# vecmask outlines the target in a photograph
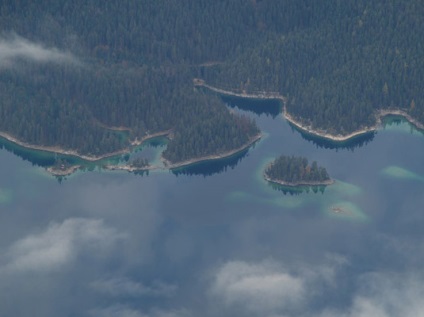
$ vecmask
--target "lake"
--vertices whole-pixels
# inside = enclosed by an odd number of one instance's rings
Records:
[[[59,181],[44,170],[42,154],[33,151],[19,152],[8,144],[0,152],[0,316],[7,316],[268,316],[416,316],[423,314],[424,276],[424,135],[399,118],[389,118],[385,127],[376,133],[340,146],[302,135],[285,121],[273,105],[259,113],[253,113],[251,104],[237,110],[255,118],[265,137],[247,151],[226,160],[201,164],[173,172],[160,170],[141,175],[115,171],[105,171],[93,166],[90,171],[80,171]],[[314,160],[327,169],[336,184],[317,190],[289,191],[285,188],[274,188],[262,179],[263,167],[280,154],[306,156],[310,163]],[[140,149],[150,158],[157,157],[166,144],[160,142]]]

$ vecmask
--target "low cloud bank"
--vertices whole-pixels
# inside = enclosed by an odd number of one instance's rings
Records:
[[[302,310],[307,302],[312,296],[318,286],[323,287],[328,287],[333,284],[335,269],[338,263],[332,263],[327,266],[289,268],[273,260],[267,260],[259,263],[251,263],[240,261],[232,261],[223,265],[216,271],[211,288],[211,293],[228,307],[232,307],[238,309],[245,309],[250,313],[264,316],[283,312],[287,313]]]
[[[259,262],[229,261],[216,269],[213,275],[210,286],[210,292],[214,298],[215,306],[222,306],[223,311],[231,310],[245,316],[294,317],[391,317],[400,316],[409,317],[424,316],[424,286],[421,282],[424,278],[424,272],[378,272],[361,274],[355,279],[358,286],[351,295],[351,304],[343,308],[327,307],[315,311],[314,303],[321,298],[325,299],[328,293],[336,292],[344,283],[339,279],[343,277],[342,271],[350,264],[340,258],[328,261],[327,264],[312,266],[286,266],[282,263],[270,260]]]
[[[119,240],[126,236],[105,225],[102,220],[78,218],[71,218],[59,223],[53,223],[44,231],[40,233],[30,235],[17,241],[11,246],[4,256],[1,257],[3,264],[0,268],[0,272],[12,273],[13,272],[38,271],[47,271],[58,269],[74,260],[81,252],[86,251],[94,252],[99,254],[103,251],[106,251]]]
[[[393,317],[397,316],[410,317],[424,316],[424,285],[420,282],[424,279],[421,273],[386,273],[372,273],[362,275],[359,281],[360,287],[354,296],[352,305],[344,311],[328,311],[323,313],[321,317]]]
[[[78,60],[75,56],[68,52],[64,52],[56,48],[49,48],[39,43],[36,43],[16,35],[8,37],[0,37],[0,68],[10,68],[16,65],[21,60],[31,61],[36,63],[79,64]]]

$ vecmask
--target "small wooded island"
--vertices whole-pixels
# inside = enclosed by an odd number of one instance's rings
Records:
[[[330,177],[326,169],[323,167],[318,166],[316,161],[312,162],[312,164],[308,166],[308,160],[304,157],[287,156],[281,155],[266,167],[264,174],[264,178],[268,181],[274,183],[286,186],[314,186],[329,185],[334,182]]]

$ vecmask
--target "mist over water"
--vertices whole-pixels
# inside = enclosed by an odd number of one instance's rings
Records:
[[[217,162],[207,162],[176,171],[152,171],[142,176],[125,172],[109,171],[93,166],[91,171],[79,172],[58,182],[42,168],[50,158],[39,152],[25,151],[8,143],[0,152],[0,315],[6,316],[339,316],[391,316],[396,312],[408,317],[420,310],[424,289],[418,281],[423,279],[424,241],[424,182],[420,180],[424,174],[424,137],[416,132],[410,132],[408,123],[400,122],[378,131],[370,140],[350,147],[328,148],[308,140],[278,115],[239,110],[241,106],[234,109],[254,118],[265,135],[254,147],[233,157]],[[265,165],[280,154],[305,156],[325,167],[336,183],[316,192],[312,190],[293,193],[272,186],[261,178]],[[147,145],[127,159],[140,156],[156,161],[165,145],[160,142],[155,146]]]

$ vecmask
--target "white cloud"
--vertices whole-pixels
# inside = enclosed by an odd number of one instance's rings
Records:
[[[268,308],[272,309],[296,303],[302,300],[305,291],[303,282],[300,278],[292,276],[270,263],[252,264],[241,262],[230,262],[223,266],[217,274],[214,286],[214,293],[222,295],[228,304],[237,303],[248,305],[252,310]]]
[[[352,305],[344,311],[334,311],[322,313],[322,317],[393,317],[399,316],[406,317],[420,317],[424,316],[424,286],[421,282],[423,278],[422,274],[418,274],[406,273],[402,274],[396,273],[375,273],[373,274],[365,274],[359,280],[361,287],[354,296]]]
[[[358,287],[351,296],[351,305],[337,309],[330,307],[315,312],[312,304],[320,301],[321,296],[326,297],[330,289],[330,293],[337,291],[338,283],[337,274],[345,261],[337,257],[331,259],[324,265],[301,265],[288,267],[272,260],[252,263],[240,261],[231,261],[219,267],[214,273],[210,291],[217,300],[217,306],[224,305],[224,310],[231,308],[241,315],[256,316],[299,316],[310,317],[314,316],[327,317],[424,317],[424,293],[423,274],[419,272],[398,273],[392,272],[380,273],[367,273],[358,276],[355,280]]]
[[[59,268],[64,265],[70,262],[84,249],[89,249],[93,252],[100,252],[114,244],[117,240],[121,239],[125,236],[118,233],[115,229],[108,227],[100,220],[76,218],[70,218],[61,223],[53,223],[43,232],[36,234],[30,235],[14,243],[5,254],[3,258],[6,262],[0,270],[9,272],[36,271],[45,271]]]
[[[7,38],[0,38],[0,68],[6,68],[14,66],[19,59],[22,59],[39,63],[46,63],[50,62],[57,63],[70,63],[79,64],[78,59],[70,53],[61,51],[56,48],[48,48],[40,44],[32,42],[19,36],[14,35],[14,36]]]
[[[129,296],[133,297],[146,296],[171,296],[175,293],[177,289],[177,285],[168,284],[160,282],[155,282],[149,286],[143,285],[142,283],[136,282],[126,278],[114,278],[112,279],[108,279],[95,281],[91,285],[96,291],[112,296]]]
[[[250,312],[260,315],[264,315],[277,314],[282,312],[300,310],[315,292],[314,286],[325,284],[326,286],[333,284],[333,279],[335,266],[334,263],[328,266],[300,267],[289,269],[276,262],[271,260],[267,260],[259,263],[249,263],[241,261],[232,261],[225,264],[218,269],[214,277],[211,289],[211,293],[216,297],[222,300],[226,306],[234,306],[240,309],[246,309]]]
[[[224,309],[231,308],[241,315],[252,316],[270,316],[277,317],[299,316],[310,317],[314,316],[327,317],[424,317],[424,294],[423,273],[417,272],[398,273],[392,272],[366,273],[357,277],[356,284],[360,286],[352,293],[351,305],[338,309],[329,307],[320,311],[313,311],[313,302],[319,301],[321,295],[325,297],[329,288],[337,292],[337,281],[336,276],[339,265],[345,262],[336,258],[324,265],[310,266],[286,267],[277,262],[270,260],[253,263],[238,261],[231,261],[221,266],[214,274],[211,290],[214,297],[219,299],[218,305],[224,304]]]

